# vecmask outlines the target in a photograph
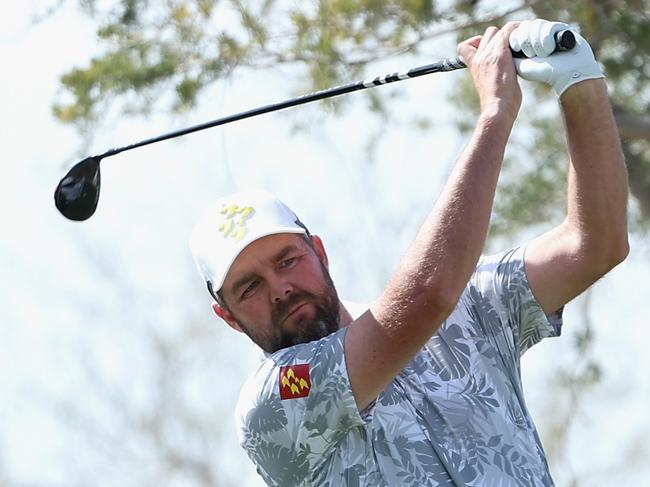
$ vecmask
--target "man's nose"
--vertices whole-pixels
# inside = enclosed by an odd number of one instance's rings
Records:
[[[281,301],[289,297],[293,291],[293,288],[290,283],[282,280],[278,280],[272,287],[272,299],[274,303]]]

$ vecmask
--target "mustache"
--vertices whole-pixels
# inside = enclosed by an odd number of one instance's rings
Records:
[[[312,303],[317,302],[317,297],[311,293],[305,291],[301,291],[290,295],[287,299],[281,301],[276,304],[272,311],[272,318],[275,323],[278,323],[283,320],[290,311],[298,304],[303,302],[308,303]]]

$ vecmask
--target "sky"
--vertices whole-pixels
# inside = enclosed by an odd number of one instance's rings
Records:
[[[368,117],[361,102],[352,102],[342,117],[326,116],[312,106],[266,116],[116,156],[102,162],[102,194],[96,215],[85,223],[69,222],[56,212],[51,194],[68,167],[86,155],[290,96],[292,73],[284,69],[274,73],[245,70],[207,91],[196,110],[182,117],[157,114],[144,120],[109,111],[88,148],[75,132],[53,119],[50,106],[60,92],[58,77],[73,66],[85,64],[98,50],[92,23],[69,6],[33,27],[28,19],[35,3],[13,2],[0,19],[0,55],[5,65],[0,102],[5,115],[0,125],[3,150],[0,199],[4,227],[0,247],[0,485],[75,485],[93,478],[92,485],[115,485],[117,467],[132,474],[120,485],[142,485],[159,473],[148,471],[153,447],[140,437],[122,440],[124,418],[114,413],[124,404],[140,414],[155,408],[189,408],[201,418],[215,417],[215,436],[206,440],[216,468],[231,485],[263,486],[237,445],[231,414],[241,382],[260,360],[257,350],[211,315],[208,298],[195,274],[186,239],[199,211],[222,193],[236,187],[257,186],[275,191],[325,242],[332,265],[332,275],[342,297],[366,303],[380,292],[436,195],[463,143],[450,122],[453,109],[443,95],[462,73],[431,76],[398,84],[392,121],[373,148],[376,158],[370,163],[365,143],[378,124]],[[596,339],[592,354],[603,366],[601,383],[582,398],[559,461],[550,463],[559,486],[572,476],[619,485],[640,485],[650,474],[650,419],[650,359],[645,351],[648,334],[644,310],[650,291],[648,245],[635,237],[629,259],[597,284],[589,296],[588,314]],[[566,307],[564,338],[542,342],[522,359],[525,393],[543,439],[558,423],[569,404],[555,394],[559,367],[576,368],[571,324],[583,322],[584,297]],[[184,437],[184,425],[170,421],[161,442],[190,451],[203,448]],[[174,386],[157,383],[162,366],[153,351],[166,350],[172,344]],[[408,67],[413,59],[392,59],[371,76]],[[414,129],[413,118],[429,117],[434,130],[425,133]],[[434,56],[450,55],[454,46],[445,44],[429,51]],[[167,485],[194,485],[192,479],[170,476]],[[314,122],[309,130],[295,130],[298,122]],[[95,431],[103,439],[98,446],[87,438]],[[113,448],[122,441],[125,454],[117,455]],[[101,390],[92,385],[101,376]]]

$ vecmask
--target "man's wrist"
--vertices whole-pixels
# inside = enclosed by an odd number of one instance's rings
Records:
[[[607,86],[604,78],[597,78],[593,79],[588,79],[572,85],[565,90],[560,97],[560,102],[563,108],[580,105],[587,107],[595,100],[608,98],[607,90]]]
[[[477,127],[482,127],[490,129],[502,129],[505,133],[509,133],[513,126],[518,112],[511,110],[513,108],[497,104],[482,107],[478,120]]]

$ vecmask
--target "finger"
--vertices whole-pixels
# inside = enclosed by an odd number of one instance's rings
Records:
[[[522,21],[519,25],[512,33],[510,37],[511,39],[511,46],[514,50],[523,52],[526,57],[534,57],[535,53],[530,42],[530,29],[531,21]]]
[[[457,48],[457,51],[461,59],[467,64],[471,63],[482,38],[481,34],[470,38],[460,43]]]
[[[479,48],[483,45],[485,45],[490,42],[490,41],[499,31],[499,29],[493,26],[489,26],[491,27],[488,27],[483,35],[480,43]]]
[[[461,44],[467,44],[477,49],[479,45],[483,36],[481,35],[476,35],[462,42]]]
[[[543,57],[547,56],[547,54],[543,44],[545,33],[545,27],[550,23],[540,19],[536,19],[531,22],[529,34],[532,48],[536,57]]]
[[[517,27],[522,23],[519,21],[512,21],[508,22],[502,27],[501,32],[509,39],[513,31],[517,29]]]
[[[516,28],[510,34],[508,39],[510,48],[513,52],[521,52],[521,47],[519,37],[519,30],[520,29]]]
[[[525,25],[527,21],[524,21],[519,23],[519,24],[511,33],[509,37],[509,41],[510,47],[514,52],[521,52],[521,44],[524,38],[522,34],[524,33],[525,29]]]
[[[543,28],[541,32],[542,40],[541,42],[543,47],[544,56],[549,56],[555,51],[556,47],[555,38],[555,34],[560,31],[566,29],[570,29],[570,26],[564,23],[558,22],[545,22]]]
[[[500,42],[502,43],[502,47],[505,49],[513,46],[510,46],[510,41],[512,32],[519,26],[520,22],[518,21],[510,21],[501,28],[497,34],[501,38]]]
[[[531,40],[531,33],[532,23],[529,21],[525,21],[520,27],[520,41],[521,49],[525,56],[530,58],[535,56],[535,52]]]

